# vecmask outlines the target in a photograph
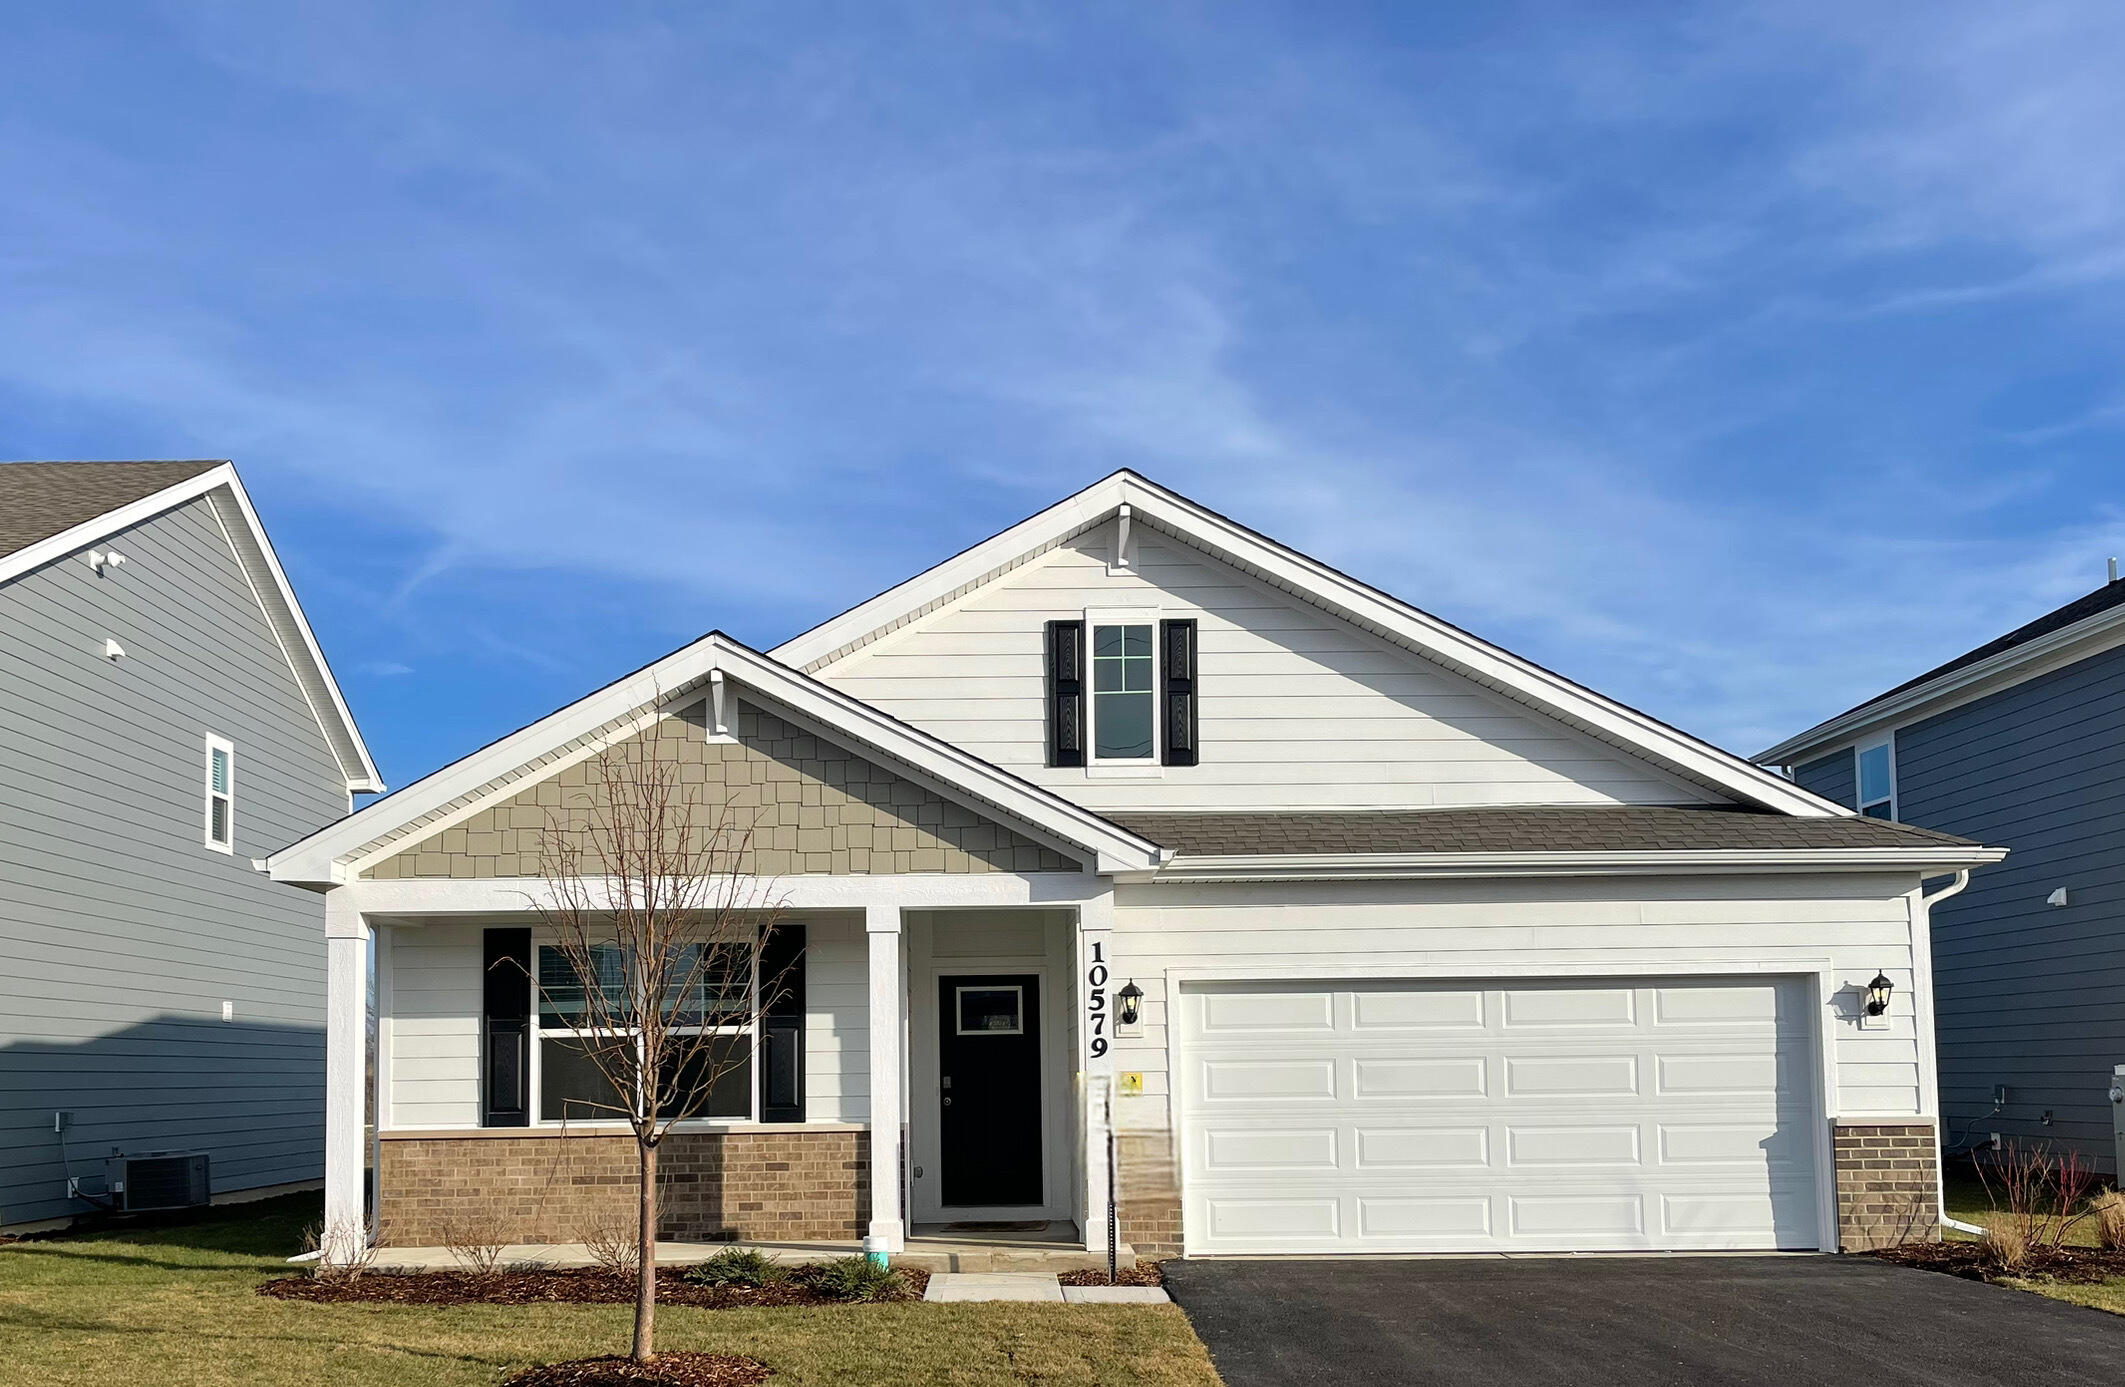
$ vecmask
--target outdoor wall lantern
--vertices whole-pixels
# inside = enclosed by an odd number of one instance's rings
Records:
[[[1133,1026],[1138,1023],[1143,992],[1132,980],[1121,989],[1117,995],[1118,1008],[1118,1024],[1125,1026]]]
[[[1877,973],[1876,977],[1867,985],[1867,1001],[1864,1009],[1868,1016],[1877,1017],[1884,1015],[1888,1009],[1893,986],[1891,981],[1884,973]]]

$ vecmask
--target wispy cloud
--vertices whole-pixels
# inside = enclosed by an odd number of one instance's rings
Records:
[[[32,453],[228,453],[296,513],[275,535],[310,564],[366,677],[448,690],[454,717],[406,733],[407,766],[710,625],[772,642],[1121,464],[1138,467],[1494,638],[1735,747],[1750,750],[2093,584],[2125,530],[2100,499],[2120,432],[2118,245],[2125,215],[2120,19],[2105,5],[1722,6],[1660,14],[1313,12],[1280,7],[1003,9],[741,7],[712,16],[617,8],[538,26],[488,9],[314,10],[232,3],[105,32],[50,15],[0,72],[0,165],[14,214],[0,223],[0,398]]]

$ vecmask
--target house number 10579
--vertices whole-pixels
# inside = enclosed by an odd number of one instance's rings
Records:
[[[1086,1012],[1089,1053],[1095,1058],[1105,1055],[1110,1047],[1106,1032],[1107,1016],[1106,987],[1110,974],[1103,955],[1103,942],[1095,941],[1090,944],[1091,964],[1086,975]]]

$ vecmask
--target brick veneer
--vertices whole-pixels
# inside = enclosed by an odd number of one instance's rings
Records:
[[[1182,1254],[1182,1212],[1178,1174],[1170,1131],[1156,1130],[1117,1133],[1118,1220],[1122,1237],[1139,1255],[1164,1257]]]
[[[485,1134],[386,1139],[380,1144],[381,1237],[386,1246],[441,1246],[457,1225],[498,1241],[534,1243],[576,1241],[586,1227],[633,1228],[637,1153],[631,1136],[506,1136]],[[797,1128],[784,1132],[674,1132],[660,1147],[661,1237],[705,1241],[845,1241],[862,1237],[868,1213],[867,1134],[860,1130],[807,1131]]]
[[[1931,1123],[1837,1124],[1832,1126],[1838,1207],[1838,1234],[1841,1251],[1863,1251],[1915,1240],[1931,1241],[1938,1238],[1938,1148],[1935,1129]]]

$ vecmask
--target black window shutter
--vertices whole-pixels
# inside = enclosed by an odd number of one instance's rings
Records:
[[[760,1073],[762,1121],[768,1122],[803,1122],[805,1114],[804,1069],[805,971],[804,956],[806,930],[802,925],[781,925],[773,928],[761,946],[759,984],[762,1004]]]
[[[1160,622],[1163,653],[1163,764],[1171,766],[1192,766],[1198,764],[1197,709],[1197,622],[1192,619]]]
[[[529,1125],[529,1036],[531,1005],[531,931],[527,928],[488,928],[483,933],[482,1125],[500,1127]]]
[[[1085,766],[1084,622],[1078,621],[1048,621],[1046,631],[1047,763],[1051,767]]]

